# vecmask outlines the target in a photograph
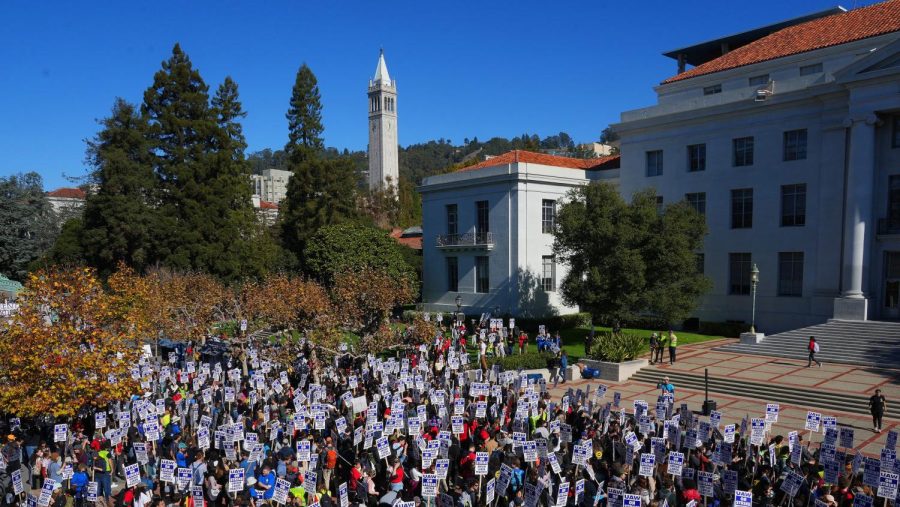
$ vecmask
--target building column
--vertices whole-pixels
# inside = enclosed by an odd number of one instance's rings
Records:
[[[852,320],[867,320],[867,260],[876,225],[873,215],[873,202],[875,171],[875,125],[878,119],[873,113],[863,117],[849,118],[845,121],[845,126],[850,128],[849,144],[844,232],[842,278],[842,296],[835,301],[834,318]]]

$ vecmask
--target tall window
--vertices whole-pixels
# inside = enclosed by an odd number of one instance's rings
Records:
[[[446,257],[447,275],[447,287],[448,292],[459,292],[459,282],[458,259],[457,257]]]
[[[689,172],[705,171],[706,167],[706,144],[695,144],[687,146],[688,156],[688,168]]]
[[[552,233],[554,232],[556,216],[556,201],[544,199],[542,202],[542,233]]]
[[[663,151],[661,150],[646,151],[646,175],[649,177],[663,175]]]
[[[753,189],[735,189],[731,191],[732,197],[732,214],[731,218],[732,228],[752,228],[753,204]]]
[[[458,209],[457,204],[450,204],[446,206],[446,213],[447,235],[458,235]]]
[[[769,75],[764,73],[763,75],[753,76],[748,79],[748,83],[750,87],[754,87],[767,86],[769,82]]]
[[[490,231],[489,230],[489,212],[488,201],[476,201],[476,234],[480,236]]]
[[[554,256],[542,256],[542,289],[546,292],[551,292],[556,290],[556,265]]]
[[[754,153],[754,138],[752,137],[746,137],[733,139],[733,166],[737,167],[753,165]]]
[[[900,224],[900,175],[889,175],[888,202],[888,220],[894,224]]]
[[[805,225],[806,184],[793,184],[791,185],[783,185],[781,188],[781,226],[801,226]]]
[[[778,293],[779,296],[785,296],[798,297],[802,296],[804,252],[779,252]]]
[[[807,153],[807,129],[799,129],[784,132],[783,137],[783,161],[801,160],[806,159]]]
[[[702,215],[705,215],[706,201],[706,196],[705,192],[700,192],[696,193],[689,193],[685,194],[685,199],[696,211]]]
[[[896,115],[892,117],[892,148],[900,148],[900,115]]]
[[[823,72],[823,67],[822,63],[817,63],[809,65],[800,66],[799,71],[800,76],[803,76],[815,74]]]
[[[736,295],[746,295],[750,294],[751,285],[750,281],[751,273],[751,253],[729,253],[729,294]]]
[[[475,258],[476,292],[481,293],[489,293],[489,257],[485,256],[477,256]]]

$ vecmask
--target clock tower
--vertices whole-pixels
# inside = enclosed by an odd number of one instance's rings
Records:
[[[389,77],[382,49],[379,57],[374,78],[369,81],[368,91],[369,105],[369,133],[368,152],[369,188],[373,190],[385,188],[389,184],[396,189],[399,176],[396,89],[396,82]]]

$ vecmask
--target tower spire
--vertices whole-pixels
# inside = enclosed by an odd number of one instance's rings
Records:
[[[381,83],[387,86],[391,86],[392,85],[385,61],[383,49],[381,49],[375,73],[373,80],[376,84],[380,82]]]

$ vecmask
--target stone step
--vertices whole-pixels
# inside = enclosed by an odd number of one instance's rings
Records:
[[[829,410],[838,410],[851,413],[868,414],[868,396],[832,393],[788,386],[717,377],[709,377],[709,392],[758,400],[771,403],[784,403],[821,410],[827,415]],[[644,368],[632,377],[630,381],[636,381],[654,385],[664,376],[668,376],[677,389],[682,388],[704,391],[704,379],[702,375],[650,368]],[[900,408],[889,404],[887,408],[886,417],[900,419]]]

